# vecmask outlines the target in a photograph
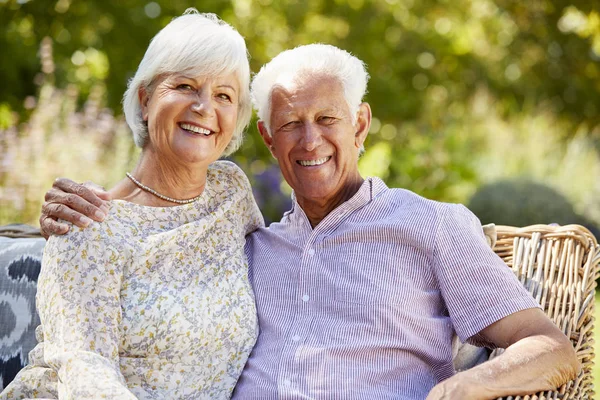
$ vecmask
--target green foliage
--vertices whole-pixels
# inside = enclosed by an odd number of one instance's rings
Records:
[[[479,218],[484,223],[494,223],[500,225],[521,226],[556,223],[562,225],[582,222],[580,217],[574,212],[573,207],[566,198],[553,189],[535,182],[526,180],[518,180],[514,181],[501,181],[480,187],[470,200],[468,206]]]
[[[575,212],[600,226],[600,209],[599,205],[600,191],[600,154],[593,146],[593,132],[584,124],[578,126],[568,119],[560,118],[548,111],[537,108],[525,109],[520,113],[504,117],[499,116],[492,97],[481,92],[473,101],[473,121],[469,122],[470,136],[484,137],[484,145],[469,158],[475,169],[479,183],[492,183],[499,180],[516,179],[534,181],[550,187],[565,197],[573,207]],[[573,132],[573,137],[568,140],[563,139],[564,132]]]
[[[369,99],[380,120],[395,124],[414,119],[426,111],[427,88],[437,88],[437,98],[460,114],[460,104],[484,84],[499,100],[504,112],[513,112],[528,102],[536,104],[545,103],[554,110],[578,121],[599,122],[598,95],[600,88],[600,27],[597,0],[543,0],[528,4],[505,0],[425,0],[375,0],[331,1],[265,0],[203,1],[201,5],[185,1],[108,0],[99,2],[1,0],[0,5],[0,21],[9,21],[0,32],[0,47],[3,53],[0,69],[3,82],[10,82],[1,90],[14,108],[28,95],[35,95],[34,78],[39,69],[36,61],[37,46],[43,37],[51,37],[56,44],[56,73],[59,86],[65,81],[87,87],[97,80],[107,80],[110,106],[117,110],[127,80],[133,73],[151,37],[174,16],[179,15],[188,6],[199,6],[202,11],[216,12],[239,29],[247,39],[254,71],[280,51],[295,45],[318,41],[335,44],[353,52],[367,63],[372,77]],[[94,72],[97,59],[95,51],[102,52],[110,67]]]
[[[138,152],[133,144],[130,133],[122,119],[113,117],[113,112],[105,107],[106,89],[100,84],[91,87],[82,107],[77,104],[80,97],[77,86],[71,84],[64,89],[58,89],[52,83],[53,75],[42,75],[42,82],[35,104],[30,105],[31,113],[27,123],[0,130],[0,225],[17,222],[36,225],[44,194],[51,186],[54,179],[65,174],[77,181],[90,180],[109,187],[122,178],[125,171],[130,170]],[[51,47],[49,43],[42,45],[43,63],[51,63]]]
[[[44,130],[45,140],[57,146],[53,156],[43,158],[51,167],[39,171],[45,178],[67,176],[111,185],[106,171],[122,176],[131,150],[114,153],[113,149],[132,149],[121,118],[120,103],[127,81],[133,74],[153,34],[190,6],[218,14],[237,28],[247,40],[253,72],[283,49],[316,41],[334,44],[350,51],[366,62],[371,76],[367,98],[375,116],[360,167],[363,174],[383,176],[389,186],[404,187],[431,198],[464,203],[481,184],[514,177],[529,178],[558,190],[574,205],[575,212],[599,223],[600,125],[600,0],[542,0],[526,3],[507,0],[243,0],[167,1],[113,0],[78,2],[70,0],[0,0],[0,79],[0,142],[33,146],[32,125]],[[243,147],[232,158],[247,171],[253,184],[266,190],[264,210],[271,220],[278,216],[290,189],[285,185],[260,181],[265,175],[271,181],[274,162],[253,126]],[[80,132],[79,145],[88,148],[104,142],[102,150],[125,156],[108,164],[103,161],[90,161],[87,171],[65,132],[70,129],[88,129],[67,123],[84,112],[89,98],[96,98],[103,116],[113,113],[111,129],[123,129],[114,143],[93,129]],[[48,183],[27,189],[32,206],[3,209],[5,222],[35,221],[36,208]],[[57,94],[56,103],[69,102],[68,112],[50,115],[61,123],[41,124],[43,84]],[[12,149],[0,157],[5,174],[0,181],[0,193],[23,193],[7,172],[18,157]],[[39,49],[43,39],[54,43],[52,60]],[[106,172],[100,177],[89,172],[100,169]],[[71,162],[56,162],[52,157]]]

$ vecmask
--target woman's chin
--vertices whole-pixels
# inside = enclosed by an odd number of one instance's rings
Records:
[[[186,143],[180,143],[180,146],[173,146],[172,150],[177,160],[186,163],[204,163],[208,165],[218,159],[223,154],[223,149],[219,149],[215,148],[214,143],[198,143],[194,144]]]
[[[190,153],[192,152],[188,152],[181,154],[177,154],[177,159],[186,164],[192,164],[205,165],[207,166],[218,159],[222,153],[212,152],[198,152]]]

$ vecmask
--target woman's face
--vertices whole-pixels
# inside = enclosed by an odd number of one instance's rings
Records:
[[[238,80],[233,73],[219,77],[189,76],[182,74],[173,74],[157,78],[150,93],[146,93],[144,89],[140,90],[140,98],[143,118],[148,122],[149,140],[147,146],[151,146],[161,156],[161,160],[170,160],[181,163],[197,163],[208,165],[219,158],[231,140],[237,121],[240,91]]]

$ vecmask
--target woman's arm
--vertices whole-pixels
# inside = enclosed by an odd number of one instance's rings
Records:
[[[44,358],[47,364],[57,372],[59,380],[58,390],[59,398],[78,399],[107,398],[136,399],[128,389],[119,367],[119,328],[121,321],[120,291],[124,252],[108,240],[111,234],[107,226],[94,223],[85,230],[72,226],[67,236],[50,238],[45,248],[42,268],[39,279],[37,299],[39,312],[44,330]]]

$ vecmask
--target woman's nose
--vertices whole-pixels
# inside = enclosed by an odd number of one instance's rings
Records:
[[[192,111],[206,117],[210,115],[214,112],[213,103],[212,105],[211,99],[209,95],[205,93],[198,93],[191,106]]]

